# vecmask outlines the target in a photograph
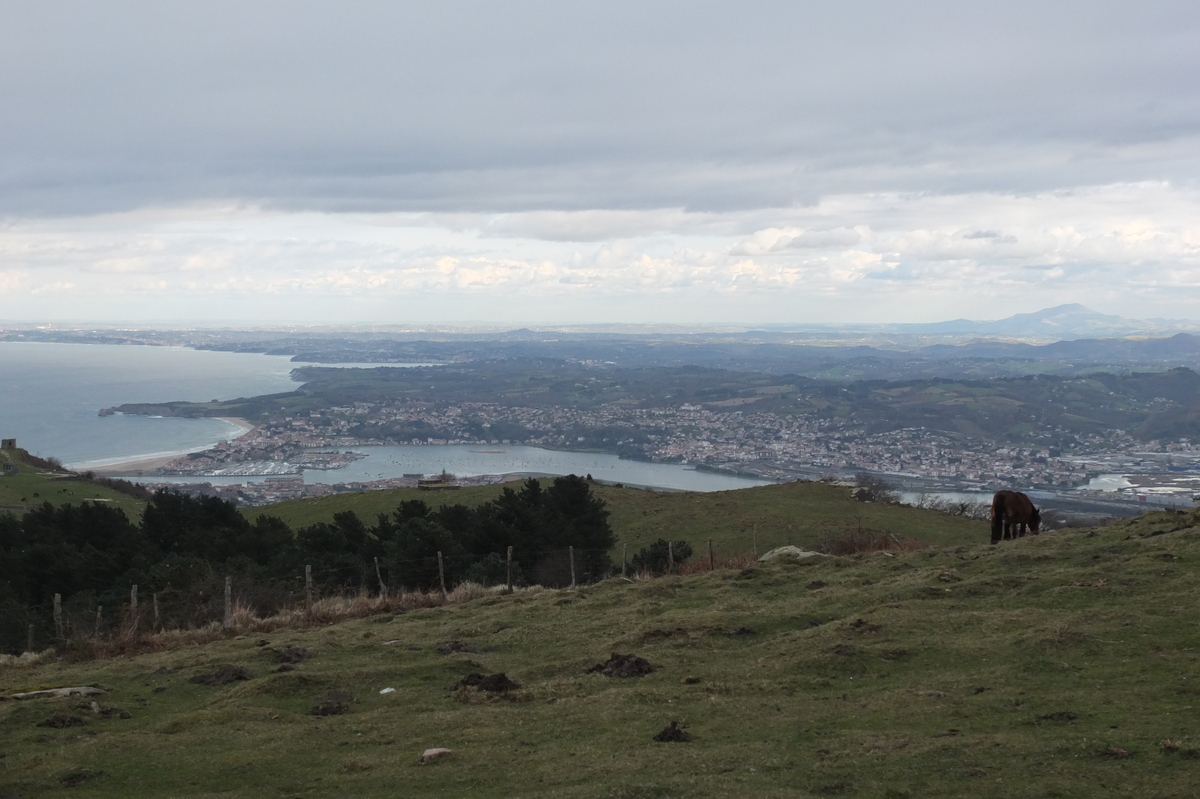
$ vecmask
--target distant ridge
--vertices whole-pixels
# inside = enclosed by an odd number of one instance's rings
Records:
[[[1163,320],[1130,320],[1117,316],[1098,313],[1080,304],[1066,304],[1028,313],[1020,313],[996,321],[975,321],[963,319],[935,323],[900,325],[894,326],[912,333],[942,335],[984,335],[1061,340],[1075,338],[1130,335],[1142,332],[1162,332],[1168,329],[1200,329],[1200,325],[1188,322],[1167,322]]]

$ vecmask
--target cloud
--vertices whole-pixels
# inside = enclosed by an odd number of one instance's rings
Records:
[[[1200,301],[1200,193],[1157,183],[1027,195],[988,193],[945,195],[883,193],[833,196],[813,206],[720,214],[669,209],[613,214],[334,214],[273,212],[251,207],[160,209],[99,217],[11,220],[0,231],[1,286],[10,311],[46,312],[36,297],[53,293],[60,309],[72,299],[126,314],[132,297],[158,298],[147,306],[159,311],[177,297],[189,297],[188,314],[214,319],[251,297],[274,297],[287,306],[264,312],[354,319],[368,307],[392,301],[423,320],[514,319],[610,318],[638,312],[659,320],[700,323],[715,313],[726,321],[897,318],[936,319],[964,315],[995,316],[996,303],[1023,311],[1074,300],[1133,316],[1190,315]],[[561,234],[580,220],[606,220],[622,237],[589,242]]]
[[[738,243],[730,250],[731,255],[764,255],[792,250],[821,249],[842,249],[856,245],[864,238],[859,230],[844,228],[828,230],[814,230],[780,229],[772,228],[756,232],[752,238]]]
[[[209,201],[249,201],[274,210],[542,213],[515,226],[498,220],[497,234],[593,241],[632,229],[623,212],[677,208],[721,213],[814,203],[827,196],[871,192],[1034,192],[1159,178],[1183,183],[1200,177],[1199,10],[1187,1],[1138,4],[1100,0],[961,5],[860,0],[827,6],[767,1],[748,4],[589,2],[567,4],[454,2],[418,5],[363,1],[327,5],[217,0],[193,8],[135,3],[26,4],[9,8],[0,35],[0,212],[19,215],[96,213]]]

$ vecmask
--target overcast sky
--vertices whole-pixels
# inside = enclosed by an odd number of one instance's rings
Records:
[[[996,318],[1070,301],[1131,317],[1200,317],[1200,3],[1192,2],[739,2],[300,2],[0,2],[0,321],[378,322],[845,322]]]

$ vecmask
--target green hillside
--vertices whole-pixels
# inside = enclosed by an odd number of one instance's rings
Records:
[[[495,797],[960,797],[1191,797],[1200,781],[1200,595],[1200,514],[1161,513],[1091,531],[1059,532],[995,546],[976,544],[630,582],[617,579],[572,591],[530,591],[326,626],[233,635],[219,642],[104,661],[0,667],[0,692],[92,683],[109,691],[97,704],[129,711],[131,719],[100,718],[76,698],[0,702],[0,795],[115,797]],[[657,667],[650,675],[622,680],[587,671],[614,652],[638,654]],[[469,673],[503,672],[522,687],[504,695],[451,686]],[[188,681],[225,663],[248,668],[254,678],[214,688]],[[651,738],[674,720],[694,738],[689,743],[657,743]],[[287,646],[305,647],[311,657],[280,673],[278,655]],[[37,725],[57,714],[75,715],[83,726],[56,729]],[[426,766],[417,762],[426,747],[449,747],[454,753]],[[439,644],[460,641],[477,651],[438,654]],[[341,715],[309,715],[310,708],[340,705]]]
[[[143,501],[105,486],[72,477],[68,474],[32,464],[24,450],[0,450],[0,463],[17,463],[20,473],[0,477],[0,513],[9,512],[20,513],[49,501],[52,505],[77,504],[86,501],[108,504],[120,508],[132,519],[140,518],[145,505]]]
[[[982,542],[990,538],[986,523],[922,509],[854,501],[848,487],[816,482],[795,482],[733,491],[700,493],[680,492],[658,492],[596,484],[592,490],[607,503],[611,523],[620,543],[628,544],[630,554],[658,538],[689,541],[697,552],[706,551],[709,537],[723,553],[749,552],[757,541],[758,552],[785,544],[816,548],[825,540],[861,530],[880,532],[942,544]],[[245,511],[252,520],[263,514],[279,516],[293,528],[331,520],[334,514],[351,509],[365,521],[372,522],[379,513],[390,513],[404,500],[421,499],[433,506],[458,503],[474,506],[495,498],[502,486],[483,486],[436,493],[405,488],[291,501]]]

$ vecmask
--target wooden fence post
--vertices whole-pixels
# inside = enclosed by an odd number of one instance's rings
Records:
[[[232,629],[233,625],[232,596],[232,579],[230,575],[225,578],[224,620],[224,629]]]
[[[513,590],[512,563],[513,548],[511,545],[507,547],[507,575],[506,580],[507,590],[510,594]]]
[[[569,546],[570,573],[571,579],[570,588],[576,588],[576,580],[575,563],[573,546]]]
[[[311,565],[305,565],[305,587],[306,609],[306,614],[311,615],[313,602],[312,595],[312,569]]]
[[[623,543],[622,548],[622,568],[621,575],[623,579],[626,578],[627,568],[627,544]]]
[[[668,573],[673,573],[675,568],[675,564],[673,554],[673,543],[668,540]]]
[[[715,559],[714,555],[713,542],[710,537],[708,540],[708,545],[710,561],[710,571],[715,569]]]
[[[380,588],[380,596],[386,601],[388,597],[388,589],[382,578],[379,564],[378,557],[374,557],[374,564]]]
[[[53,599],[53,611],[56,634],[56,638],[60,640],[64,638],[64,634],[62,616],[61,597],[61,593],[55,593]]]
[[[130,597],[130,612],[131,626],[132,630],[136,631],[139,625],[138,614],[138,587],[135,583],[131,588]]]
[[[152,593],[153,619],[154,630],[158,630],[160,626],[160,619],[158,597],[158,593]]]
[[[27,637],[26,652],[34,652],[34,644],[35,624],[29,623],[27,631]]]
[[[752,547],[753,556],[757,561],[757,528],[754,524],[753,530]]]
[[[438,550],[437,557],[439,573],[439,579],[443,598],[446,599],[448,595],[445,580],[443,559],[442,552]]]
[[[99,637],[101,625],[102,617],[103,606],[98,606],[96,611],[95,628],[95,636]]]

